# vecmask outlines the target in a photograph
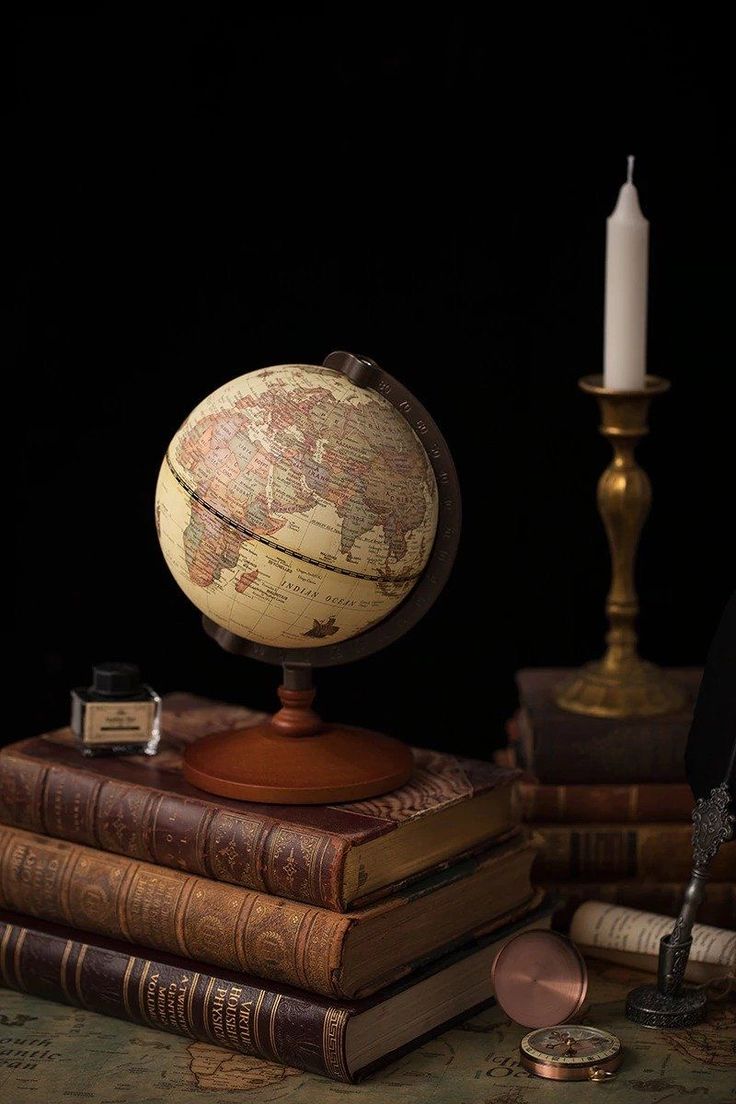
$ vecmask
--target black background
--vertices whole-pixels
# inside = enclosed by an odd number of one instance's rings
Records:
[[[421,398],[442,427],[457,460],[465,499],[464,539],[456,571],[441,600],[411,635],[372,659],[319,674],[320,706],[330,717],[380,727],[417,742],[483,754],[497,742],[514,703],[513,670],[521,664],[578,664],[601,652],[608,552],[595,506],[595,482],[610,452],[596,432],[596,407],[575,382],[601,366],[605,218],[613,206],[629,152],[637,154],[636,178],[652,234],[649,369],[673,380],[672,393],[656,402],[640,458],[654,482],[654,503],[639,557],[642,652],[663,664],[700,664],[733,582],[733,279],[729,35],[696,15],[678,21],[644,8],[599,25],[590,14],[529,11],[484,23],[467,13],[416,18],[347,5],[304,15],[253,15],[234,22],[210,4],[175,14],[115,12],[26,18],[17,25],[14,86],[8,101],[6,174],[17,194],[8,214],[17,234],[15,360],[4,380],[5,516],[17,535],[17,557],[4,576],[4,596],[17,610],[7,636],[17,663],[6,692],[13,716],[2,736],[11,739],[66,721],[69,686],[85,682],[97,658],[133,658],[161,692],[179,687],[269,708],[277,671],[225,655],[202,634],[197,613],[175,586],[159,553],[152,519],[157,470],[170,437],[192,407],[225,380],[267,364],[320,361],[334,347],[370,354]]]

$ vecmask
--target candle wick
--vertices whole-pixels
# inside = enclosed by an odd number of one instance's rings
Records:
[[[634,155],[629,155],[627,159],[627,183],[632,185],[633,181],[634,159],[635,161]]]

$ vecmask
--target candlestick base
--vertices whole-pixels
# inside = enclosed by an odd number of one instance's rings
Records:
[[[685,692],[657,666],[634,656],[621,666],[613,667],[607,657],[585,665],[558,687],[555,698],[560,707],[572,712],[604,718],[647,717],[679,711],[685,704]]]

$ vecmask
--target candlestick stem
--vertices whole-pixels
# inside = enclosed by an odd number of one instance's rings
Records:
[[[647,415],[651,398],[669,389],[668,381],[652,376],[646,376],[644,389],[640,391],[616,391],[603,387],[601,376],[588,376],[580,380],[580,388],[597,398],[601,413],[600,431],[612,444],[614,458],[599,479],[597,499],[608,540],[611,559],[611,584],[605,605],[609,626],[606,638],[607,649],[602,659],[584,667],[558,689],[556,700],[561,707],[573,712],[603,717],[650,716],[674,711],[683,705],[683,692],[658,667],[639,658],[636,623],[639,607],[635,583],[635,565],[640,535],[651,505],[651,483],[635,459],[637,442],[648,433]]]

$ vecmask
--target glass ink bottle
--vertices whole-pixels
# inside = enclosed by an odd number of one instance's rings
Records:
[[[71,727],[77,739],[79,749],[84,756],[143,754],[153,755],[157,752],[160,736],[161,699],[151,687],[141,681],[140,672],[136,664],[109,662],[93,667],[93,684],[85,688],[77,688],[71,691]]]

